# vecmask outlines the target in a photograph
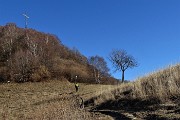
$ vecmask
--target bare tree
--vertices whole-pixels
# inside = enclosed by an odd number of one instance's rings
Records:
[[[113,50],[110,54],[109,58],[113,65],[114,65],[115,69],[115,71],[116,71],[120,70],[122,73],[122,82],[124,82],[124,74],[126,69],[136,67],[138,65],[136,60],[135,60],[133,56],[126,54],[128,53],[124,50]]]
[[[3,39],[1,44],[3,52],[4,55],[5,53],[8,58],[9,56],[11,60],[11,57],[13,49],[13,44],[15,40],[17,37],[17,29],[16,31],[17,28],[15,24],[13,23],[8,23],[3,29],[2,34],[3,32],[4,36],[2,39]]]
[[[94,76],[97,82],[100,82],[100,77],[103,76],[109,76],[109,72],[108,74],[109,71],[109,67],[108,69],[107,64],[103,57],[101,57],[97,55],[95,56],[91,56],[88,60],[89,64],[93,66],[94,66]]]

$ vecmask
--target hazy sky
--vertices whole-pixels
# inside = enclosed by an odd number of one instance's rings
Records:
[[[27,12],[30,18],[28,22],[28,27],[47,33],[51,33],[56,35],[61,39],[62,43],[70,48],[75,47],[86,57],[98,55],[104,57],[107,62],[113,76],[117,78],[121,78],[121,72],[115,73],[114,74],[112,66],[108,58],[110,52],[114,49],[124,49],[130,54],[134,56],[139,63],[139,67],[125,71],[125,79],[132,80],[136,79],[138,76],[142,76],[180,61],[180,0],[0,0],[0,25],[4,25],[9,22],[14,22],[20,27],[24,27],[24,19],[21,13]]]

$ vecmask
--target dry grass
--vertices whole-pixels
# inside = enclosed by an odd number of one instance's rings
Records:
[[[180,93],[180,65],[175,65],[177,66],[171,66],[163,70],[161,70],[157,72],[151,74],[145,77],[143,77],[138,80],[134,83],[134,87],[133,89],[134,93],[134,97],[143,98],[147,98],[145,99],[151,98],[155,98],[161,100],[161,102],[172,101],[177,102],[179,101]]]
[[[136,99],[150,99],[152,98],[160,100],[162,103],[170,101],[175,102],[177,102],[176,103],[180,101],[180,65],[178,64],[179,65],[171,66],[163,70],[160,70],[156,72],[150,74],[144,77],[139,78],[134,82],[133,82],[122,84],[112,90],[105,93],[101,95],[95,97],[96,102],[99,103],[99,104],[108,100],[113,100],[118,97],[118,98],[123,97],[130,97]]]
[[[180,64],[178,64],[174,66],[169,66],[168,68],[152,73],[144,77],[142,77],[133,82],[121,84],[113,89],[105,92],[104,93],[99,95],[92,98],[91,101],[96,106],[95,109],[102,110],[107,109],[111,111],[113,110],[118,111],[123,111],[129,113],[133,112],[133,114],[137,114],[137,117],[139,114],[139,118],[146,119],[168,119],[170,115],[172,119],[180,119],[180,115],[178,114],[180,109]]]
[[[98,117],[84,109],[80,109],[76,104],[74,94],[79,95],[85,100],[89,99],[90,98],[95,95],[99,94],[97,91],[105,90],[108,86],[102,85],[92,85],[80,84],[80,88],[78,93],[74,93],[75,91],[74,86],[73,84],[66,81],[62,82],[63,81],[59,81],[55,80],[57,81],[42,82],[36,83],[26,83],[20,84],[14,83],[4,84],[0,84],[0,120],[90,120],[94,119],[94,120],[98,119]]]
[[[105,103],[105,106],[109,109],[112,114],[113,110],[118,109],[125,110],[126,106],[130,107],[131,112],[134,108],[134,113],[147,119],[151,117],[158,118],[157,114],[164,117],[165,113],[173,112],[175,111],[178,113],[167,114],[168,116],[171,115],[175,118],[179,118],[178,114],[179,108],[173,111],[167,111],[167,112],[160,110],[152,113],[145,111],[145,107],[149,110],[149,107],[154,110],[158,107],[166,107],[162,104],[168,103],[172,103],[179,106],[180,96],[180,65],[168,67],[168,68],[148,75],[144,77],[140,78],[134,82],[114,86],[110,85],[96,85],[80,84],[80,89],[78,93],[75,93],[74,84],[64,81],[65,82],[55,80],[55,81],[44,82],[34,83],[27,83],[19,84],[15,83],[5,84],[0,84],[0,119],[3,120],[53,120],[93,120],[99,119],[103,115],[98,116],[93,113],[91,113],[85,109],[79,109],[79,106],[76,105],[74,94],[79,95],[87,102],[87,106],[92,104],[88,104],[89,101],[94,103],[95,107]],[[145,106],[148,100],[153,100],[161,102],[161,106]],[[106,116],[100,119],[108,120],[111,119]],[[141,109],[139,108],[136,107],[141,107]],[[160,112],[156,114],[156,112]],[[115,105],[115,107],[112,106]]]

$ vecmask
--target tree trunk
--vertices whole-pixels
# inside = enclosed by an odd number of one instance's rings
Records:
[[[122,70],[122,84],[124,81],[124,72],[126,71]]]
[[[97,73],[98,71],[97,75],[98,73],[97,78],[97,82],[100,83],[100,74],[98,70]]]
[[[94,67],[94,78],[97,83],[96,71]]]

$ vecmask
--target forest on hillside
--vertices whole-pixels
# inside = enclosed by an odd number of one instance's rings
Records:
[[[96,56],[89,59],[83,55],[76,49],[71,49],[62,44],[60,39],[56,35],[39,32],[35,30],[31,29],[26,29],[17,27],[15,23],[9,23],[4,26],[0,26],[0,81],[3,82],[11,81],[16,82],[38,82],[48,80],[53,80],[55,79],[62,80],[66,79],[71,82],[77,81],[76,82],[94,83],[111,84],[115,84],[119,82],[108,73],[109,69],[107,68],[106,63],[102,57]],[[97,60],[101,60],[107,71],[105,71],[98,69],[97,65],[93,64]]]

